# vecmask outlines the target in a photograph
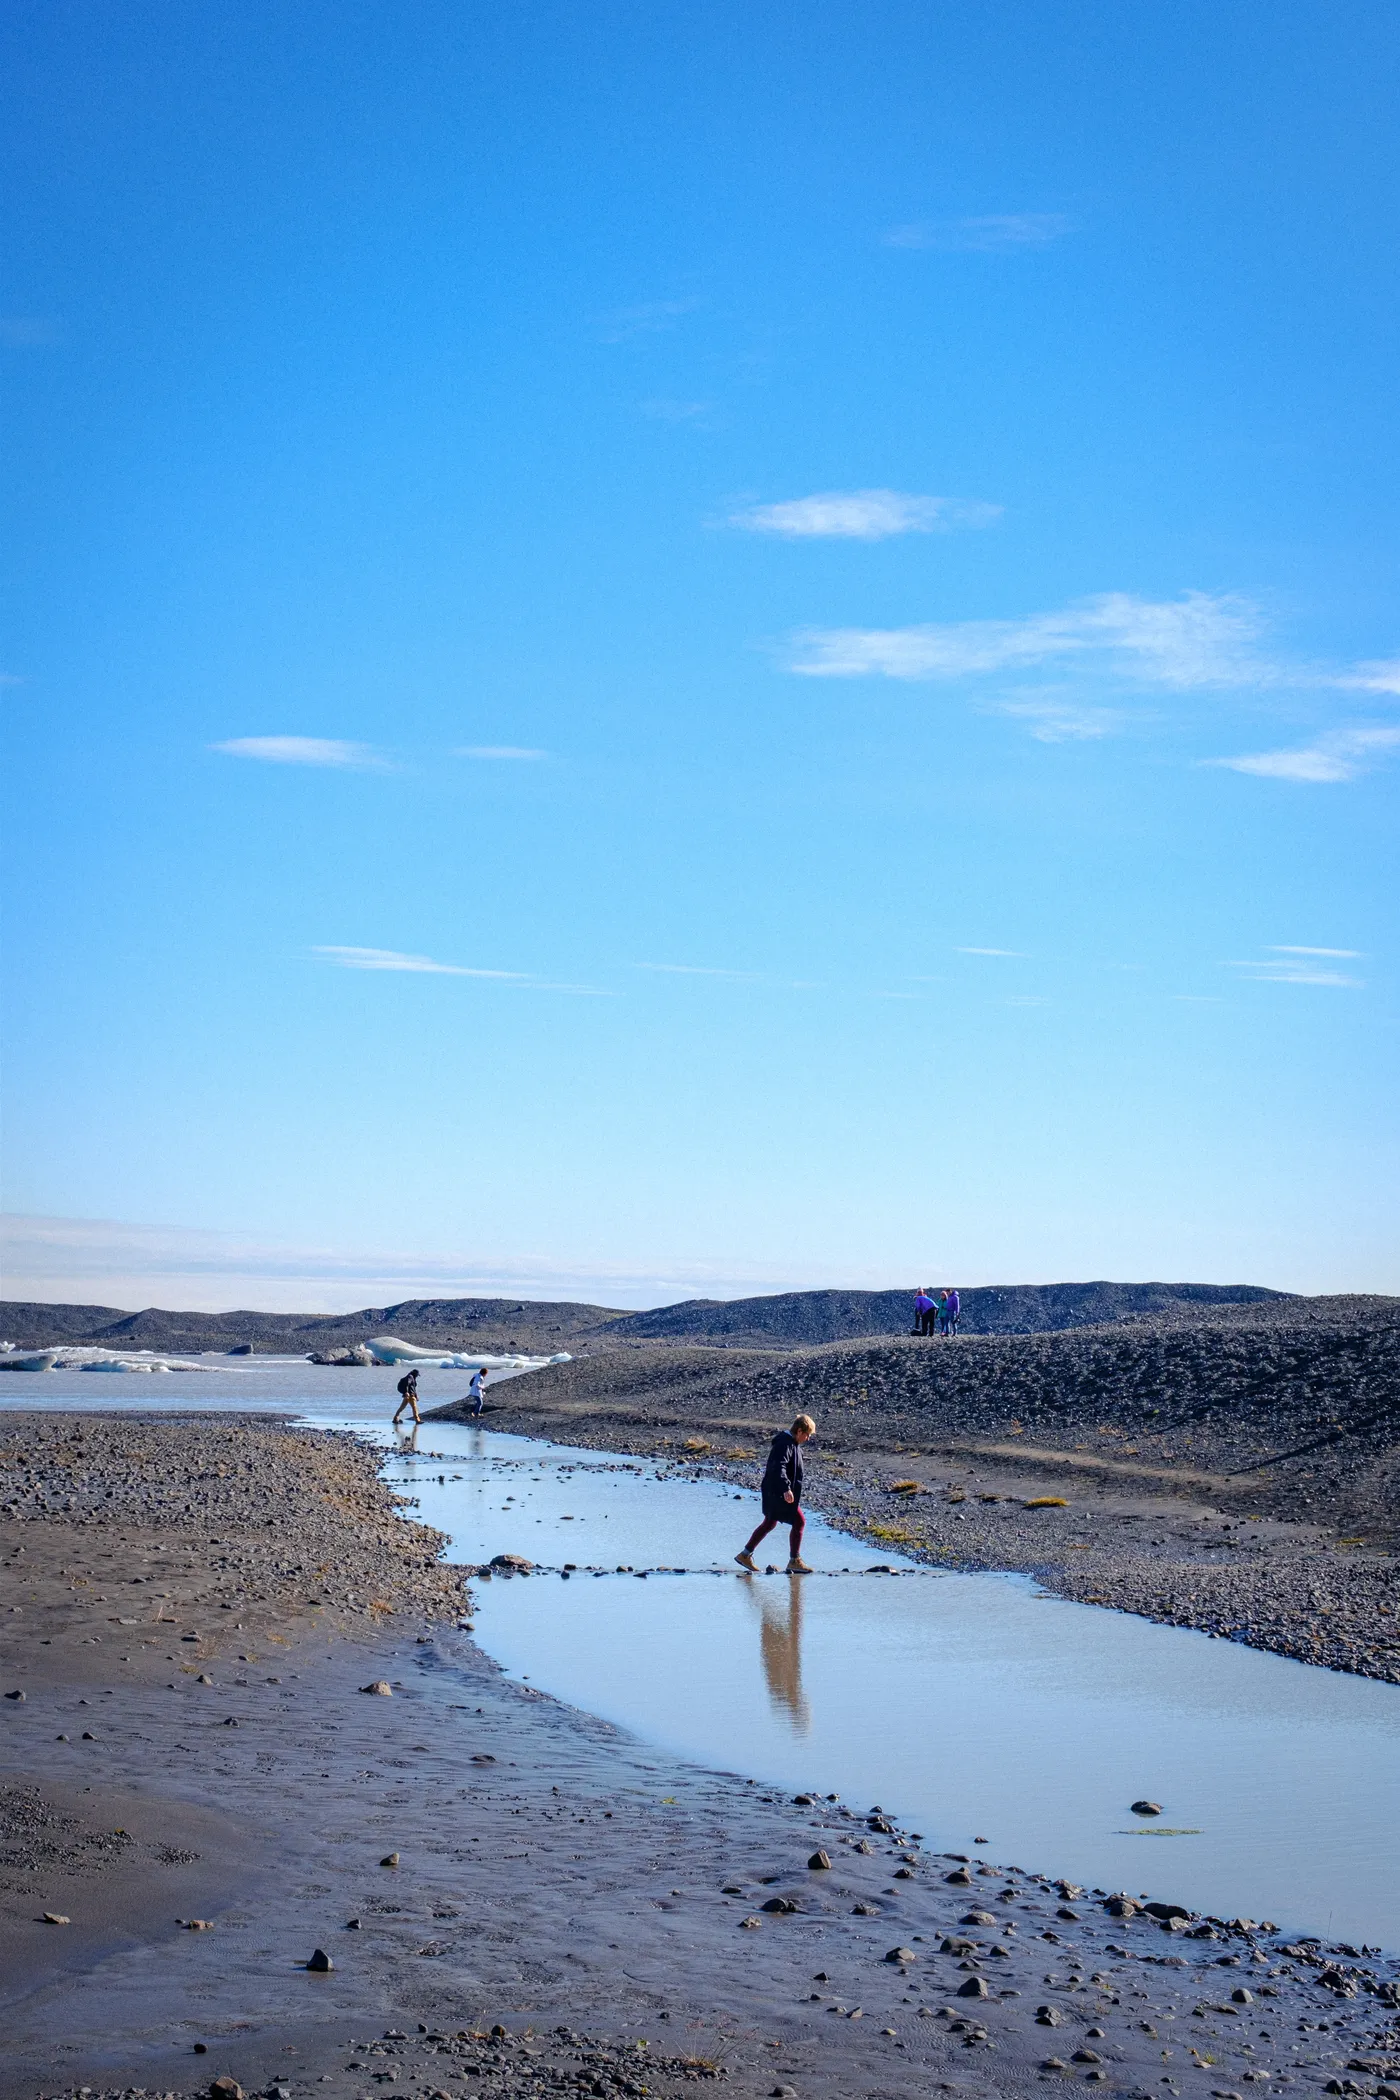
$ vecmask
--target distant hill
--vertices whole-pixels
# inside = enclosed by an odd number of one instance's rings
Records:
[[[150,1348],[174,1352],[218,1351],[249,1343],[260,1352],[293,1354],[342,1347],[384,1332],[431,1347],[548,1354],[589,1344],[591,1351],[638,1341],[708,1342],[759,1348],[790,1348],[904,1333],[912,1323],[912,1286],[884,1291],[820,1290],[725,1301],[699,1299],[634,1314],[590,1304],[503,1299],[410,1300],[339,1316],[264,1313],[252,1310],[213,1314],[0,1300],[0,1337],[27,1348],[83,1344],[119,1348]],[[1210,1306],[1280,1300],[1291,1296],[1259,1286],[1096,1282],[1034,1286],[986,1286],[961,1291],[964,1331],[1002,1334],[1048,1332]]]

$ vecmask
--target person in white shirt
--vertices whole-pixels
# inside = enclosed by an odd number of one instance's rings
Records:
[[[473,1402],[472,1412],[476,1416],[480,1416],[484,1408],[484,1399],[488,1374],[486,1368],[482,1367],[475,1371],[470,1382],[469,1394]]]

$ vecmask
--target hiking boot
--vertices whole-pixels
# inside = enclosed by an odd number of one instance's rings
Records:
[[[735,1556],[736,1563],[741,1567],[750,1572],[757,1573],[758,1569],[750,1551],[746,1549]]]
[[[788,1561],[785,1572],[789,1574],[803,1574],[813,1572],[810,1566],[799,1557],[793,1557]]]

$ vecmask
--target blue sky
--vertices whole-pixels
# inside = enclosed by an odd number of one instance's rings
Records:
[[[1396,930],[1400,677],[1395,10],[1377,5],[625,5],[46,5],[5,15],[7,255],[0,306],[8,475],[5,578],[7,1293],[131,1302],[349,1305],[410,1290],[503,1289],[637,1303],[805,1284],[1181,1276],[1315,1289],[1400,1289]]]

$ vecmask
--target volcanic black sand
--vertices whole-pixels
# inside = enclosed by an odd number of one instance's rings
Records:
[[[591,1354],[496,1388],[493,1426],[604,1448],[663,1455],[747,1483],[772,1431],[803,1410],[818,1420],[805,1500],[855,1534],[945,1567],[1026,1570],[1063,1595],[1221,1634],[1304,1660],[1400,1683],[1400,1299],[1276,1298],[1241,1306],[1174,1307],[1145,1317],[1056,1332],[847,1343],[786,1353],[651,1343]]]
[[[372,1453],[350,1437],[300,1432],[245,1418],[0,1416],[3,1659],[0,1663],[0,2021],[6,2040],[0,2094],[207,2094],[216,2079],[290,2099],[364,2100],[391,2083],[423,2096],[665,2095],[714,2081],[741,2095],[1005,2095],[1072,2078],[1126,2094],[1240,2095],[1245,2086],[1400,2097],[1400,1965],[1369,1950],[1282,1939],[1266,1923],[1204,1919],[1146,1911],[997,1860],[933,1855],[866,1805],[773,1796],[749,1782],[680,1765],[499,1675],[460,1626],[461,1574],[436,1563],[436,1535],[399,1520]]]

